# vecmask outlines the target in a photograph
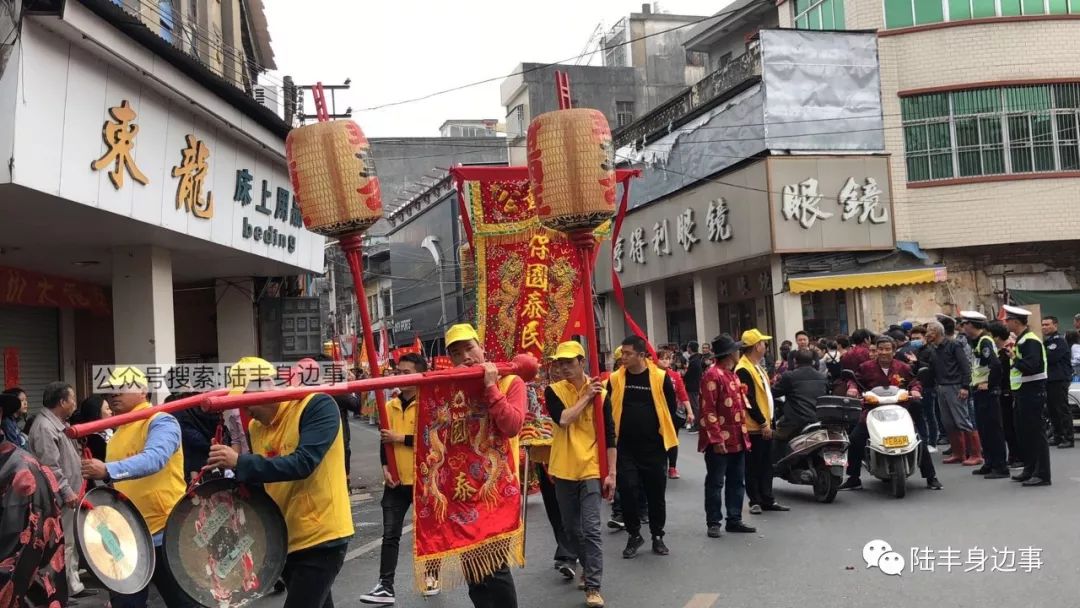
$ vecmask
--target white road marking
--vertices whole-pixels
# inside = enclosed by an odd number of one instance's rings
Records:
[[[691,600],[683,608],[711,608],[719,598],[719,594],[712,593],[710,594],[697,594],[691,598]]]
[[[360,557],[381,546],[382,540],[383,539],[379,538],[348,552],[345,557],[345,561],[350,561],[356,558]],[[402,532],[402,537],[412,531],[414,526],[410,524],[403,527]],[[708,606],[703,606],[699,608],[708,608]]]

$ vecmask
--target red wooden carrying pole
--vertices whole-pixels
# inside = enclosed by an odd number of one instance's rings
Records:
[[[68,427],[64,432],[71,438],[81,438],[111,428],[115,428],[124,424],[148,418],[158,413],[172,413],[194,407],[204,403],[208,398],[213,397],[227,395],[229,389],[220,389],[213,391],[199,394],[179,399],[147,409],[135,412],[131,412]]]
[[[404,375],[365,379],[323,386],[305,386],[231,395],[224,389],[182,399],[160,406],[72,426],[65,431],[68,436],[77,438],[147,418],[161,412],[169,413],[197,406],[213,411],[220,411],[270,403],[278,403],[300,399],[314,393],[333,395],[352,393],[363,391],[375,391],[404,386],[420,386],[441,383],[483,379],[484,370],[480,365]],[[539,365],[535,358],[526,354],[519,354],[510,362],[495,363],[501,375],[515,374],[530,382],[536,375]]]
[[[378,365],[366,296],[363,285],[362,238],[358,233],[339,239],[339,244],[346,256],[351,272],[354,284],[354,293],[357,301],[363,339],[371,378],[378,378],[382,375]],[[389,430],[389,422],[383,390],[374,391],[379,415],[379,426],[381,430]],[[383,445],[386,456],[387,466],[391,479],[400,480],[397,469],[392,444],[388,443]]]
[[[573,235],[573,241],[581,260],[581,297],[587,307],[585,315],[585,333],[587,340],[589,371],[590,378],[595,379],[599,377],[599,354],[593,302],[592,275],[593,251],[597,243],[591,231]],[[594,423],[598,453],[598,459],[601,482],[607,477],[609,470],[607,456],[606,431],[603,413],[603,399],[598,394],[594,400]]]

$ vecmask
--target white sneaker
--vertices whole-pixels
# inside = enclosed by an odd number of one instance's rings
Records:
[[[427,576],[425,579],[425,588],[422,593],[422,596],[429,597],[439,595],[441,590],[440,588],[438,579],[432,576]]]
[[[938,453],[939,451],[935,446],[931,445],[929,446],[928,447],[928,452],[933,454],[934,453]]]
[[[390,605],[395,604],[395,596],[393,588],[380,582],[371,592],[360,597],[360,602],[367,604]]]

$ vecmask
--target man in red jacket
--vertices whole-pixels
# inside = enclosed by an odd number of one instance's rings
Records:
[[[722,534],[720,525],[726,510],[726,528],[729,533],[754,533],[757,529],[741,522],[745,493],[745,458],[751,446],[746,424],[746,399],[742,384],[733,370],[740,356],[741,344],[725,334],[715,339],[712,344],[717,363],[705,372],[701,382],[701,414],[698,450],[704,454],[707,471],[705,494],[707,533],[710,538],[719,538]]]
[[[910,366],[894,358],[895,345],[891,338],[882,335],[876,342],[877,355],[875,359],[863,362],[856,371],[856,381],[848,381],[847,396],[858,397],[864,392],[879,387],[886,388],[894,386],[907,390],[912,398],[908,403],[909,411],[914,419],[921,414],[915,404],[921,401],[921,383],[913,374]],[[869,438],[866,420],[869,410],[865,406],[857,426],[851,435],[848,458],[847,480],[841,485],[841,489],[861,489],[860,475],[863,458]],[[925,440],[919,443],[919,460],[920,472],[925,479],[929,489],[939,490],[943,487],[936,477],[936,472]]]

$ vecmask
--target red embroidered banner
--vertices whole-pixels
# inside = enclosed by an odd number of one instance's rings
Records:
[[[587,306],[576,303],[581,264],[576,248],[564,234],[545,228],[540,224],[525,167],[483,168],[453,168],[459,191],[459,202],[475,257],[477,305],[477,328],[489,360],[508,360],[517,353],[527,352],[542,360],[563,338],[564,331],[580,332],[566,329],[574,311],[592,310]],[[596,231],[599,239],[610,230],[610,224],[606,224]],[[620,179],[629,179],[631,172],[620,172]]]
[[[30,306],[59,307],[91,310],[95,313],[109,315],[111,310],[103,287],[74,280],[37,273],[9,267],[0,267],[0,304],[8,304]]]
[[[18,348],[12,347],[5,347],[3,351],[4,379],[4,390],[19,386],[20,384],[20,353]]]
[[[516,464],[516,442],[499,435],[484,406],[475,403],[482,394],[482,383],[435,384],[421,391],[417,416],[418,440],[415,445],[416,474],[414,488],[415,515],[414,548],[415,579],[419,588],[428,574],[437,574],[442,586],[448,588],[466,581],[479,581],[505,564],[524,565],[523,546],[524,532],[521,521],[521,497]]]

